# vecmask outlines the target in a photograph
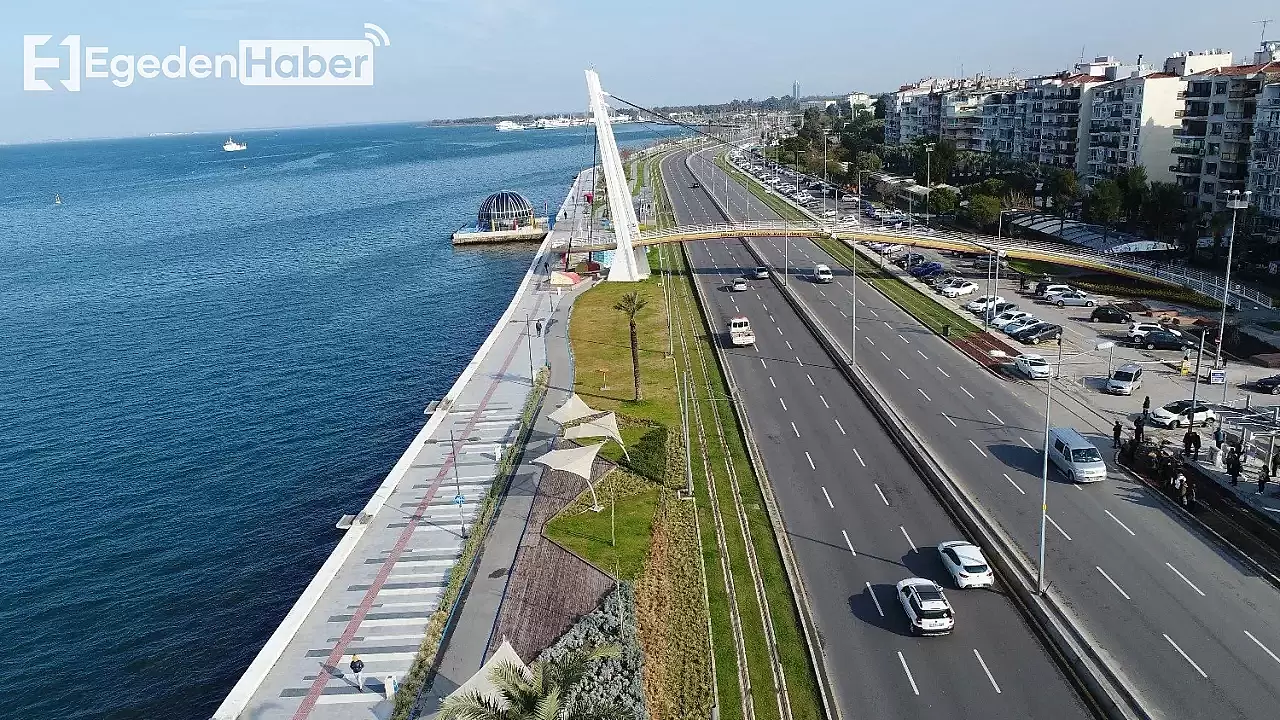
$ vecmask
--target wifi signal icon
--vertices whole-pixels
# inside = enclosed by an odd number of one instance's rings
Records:
[[[365,30],[364,37],[376,47],[390,46],[390,40],[388,34],[381,28],[377,25],[372,23],[364,23],[363,26]]]

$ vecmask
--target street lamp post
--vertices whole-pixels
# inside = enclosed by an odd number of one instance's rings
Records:
[[[1221,318],[1216,345],[1215,366],[1220,368],[1224,366],[1222,358],[1222,348],[1230,290],[1230,275],[1236,228],[1237,212],[1242,209],[1248,209],[1251,195],[1250,191],[1242,192],[1233,190],[1228,193],[1226,205],[1232,212],[1232,216],[1226,268],[1224,278]],[[1224,382],[1224,403],[1226,398],[1226,386]]]
[[[923,146],[926,152],[927,165],[926,184],[926,206],[925,211],[926,227],[929,227],[930,219],[931,181],[931,156],[935,147],[935,143],[927,143]]]

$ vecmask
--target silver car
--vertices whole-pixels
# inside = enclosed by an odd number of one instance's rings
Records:
[[[1091,296],[1081,291],[1076,290],[1061,293],[1051,298],[1051,301],[1059,307],[1069,306],[1081,306],[1092,307],[1097,304],[1097,300]]]

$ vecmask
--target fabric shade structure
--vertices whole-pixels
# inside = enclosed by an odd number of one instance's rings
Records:
[[[506,698],[499,692],[492,678],[493,670],[506,662],[527,673],[528,669],[509,642],[504,636],[503,641],[492,657],[470,678],[448,696],[446,700],[456,697],[478,695],[483,699],[504,709],[508,708]]]
[[[557,271],[553,271],[549,281],[552,287],[570,287],[579,283],[582,278],[577,272]]]
[[[564,435],[565,439],[582,439],[600,437],[604,437],[612,439],[620,445],[629,460],[629,454],[621,437],[614,413],[610,412],[604,415],[586,421],[565,430]]]
[[[590,407],[575,393],[568,400],[565,404],[548,415],[548,418],[560,425],[563,425],[602,413]]]
[[[583,478],[591,491],[593,498],[593,510],[597,511],[602,508],[599,503],[591,480],[593,464],[597,454],[603,446],[602,442],[592,445],[581,447],[554,450],[531,461],[552,469],[571,473]]]

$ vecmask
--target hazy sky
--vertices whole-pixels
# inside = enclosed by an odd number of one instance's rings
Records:
[[[1069,67],[1083,53],[1159,62],[1171,51],[1223,47],[1244,59],[1256,48],[1261,29],[1254,21],[1280,15],[1276,3],[1259,0],[1207,3],[1202,0],[1133,0],[1094,6],[1036,0],[993,0],[966,3],[932,0],[905,3],[820,0],[804,3],[714,0],[647,0],[625,3],[602,0],[203,0],[133,0],[112,2],[0,0],[0,142],[196,131],[229,132],[240,128],[396,121],[585,109],[584,67],[596,66],[608,91],[642,105],[684,104],[786,94],[797,79],[804,94],[888,90],[926,75],[1040,73]],[[80,93],[22,91],[23,34],[54,35],[40,55],[53,54],[64,35],[79,34],[86,45],[108,46],[109,54],[166,55],[185,44],[191,53],[234,53],[241,39],[357,39],[368,21],[386,30],[392,45],[376,51],[376,85],[362,88],[245,87],[234,80],[141,80],[122,90],[102,80],[87,82]]]

